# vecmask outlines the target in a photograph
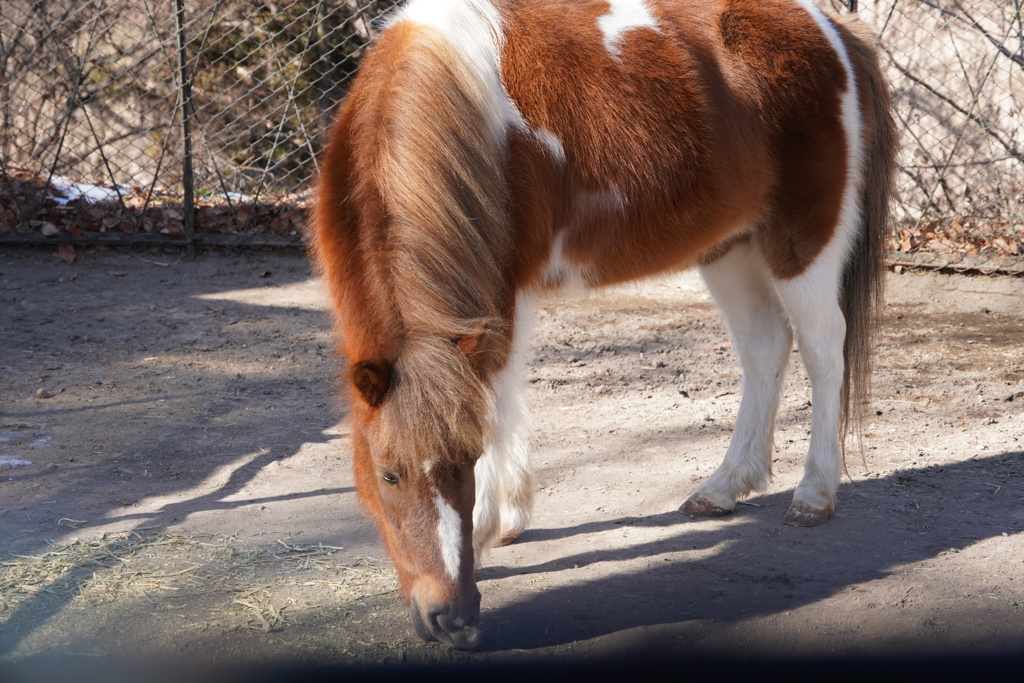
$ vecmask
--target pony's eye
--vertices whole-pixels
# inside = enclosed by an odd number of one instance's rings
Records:
[[[382,471],[381,476],[384,482],[388,483],[390,485],[398,485],[398,479],[397,475],[392,472],[388,471]]]

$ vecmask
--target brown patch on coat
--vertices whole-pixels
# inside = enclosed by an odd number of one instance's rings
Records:
[[[565,233],[564,258],[582,268],[594,285],[618,282],[701,261],[703,255],[719,254],[736,234],[749,231],[777,277],[793,277],[803,272],[833,236],[846,177],[845,152],[839,105],[845,78],[840,62],[810,16],[787,3],[753,0],[691,3],[679,14],[652,3],[660,31],[640,28],[622,34],[617,55],[607,53],[596,19],[609,11],[604,0],[563,4],[526,0],[508,6],[501,74],[510,96],[532,129],[553,132],[566,152],[564,166],[545,169],[546,153],[536,144],[523,146],[538,159],[527,161],[514,155],[514,171],[528,165],[533,176],[548,176],[542,190],[512,178],[515,207],[528,206],[529,224],[517,223],[517,241],[531,260],[519,269],[536,277],[556,234]]]

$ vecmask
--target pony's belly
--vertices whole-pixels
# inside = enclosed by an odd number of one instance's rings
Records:
[[[755,218],[747,212],[737,215],[730,211],[728,215],[674,216],[656,221],[636,220],[598,221],[585,226],[576,225],[557,231],[546,261],[542,268],[542,284],[545,288],[581,292],[588,288],[618,284],[710,263],[725,254],[734,243],[747,237]],[[666,229],[665,224],[674,224],[673,228]]]

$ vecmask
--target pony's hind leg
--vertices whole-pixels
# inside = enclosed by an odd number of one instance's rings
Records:
[[[774,425],[784,376],[792,343],[792,333],[772,283],[771,275],[761,256],[746,241],[735,245],[722,257],[701,269],[704,280],[726,320],[742,368],[742,398],[732,438],[722,464],[679,509],[681,513],[696,516],[721,516],[731,511],[739,498],[766,485],[771,473],[771,453]]]
[[[520,536],[529,523],[533,506],[535,481],[529,461],[528,437],[529,419],[524,399],[523,382],[528,359],[534,304],[530,295],[517,296],[515,324],[509,361],[493,378],[494,408],[494,421],[486,451],[477,462],[474,471],[476,490],[474,510],[474,551],[477,567],[481,566],[484,554],[489,548],[510,543]]]
[[[803,477],[797,488],[784,521],[789,525],[812,526],[826,522],[835,506],[836,493],[842,472],[842,455],[840,446],[841,392],[844,374],[844,344],[846,325],[839,299],[842,245],[831,245],[807,271],[795,278],[776,281],[776,288],[796,333],[798,347],[811,384],[812,396],[811,438]]]

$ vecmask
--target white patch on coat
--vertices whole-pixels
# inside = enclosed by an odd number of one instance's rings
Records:
[[[557,232],[550,251],[544,273],[542,284],[545,288],[556,289],[572,295],[581,295],[589,288],[595,285],[597,278],[594,272],[587,264],[575,263],[568,259],[566,253],[566,245],[569,233],[588,234],[598,224],[611,225],[614,232],[616,223],[624,224],[628,217],[627,198],[619,186],[613,184],[609,189],[598,191],[584,191],[577,193],[573,201],[571,222],[568,227]]]
[[[438,515],[438,537],[442,559],[447,573],[454,582],[458,579],[461,564],[462,548],[462,542],[461,519],[456,511],[440,494],[435,492],[434,500]]]
[[[555,134],[545,128],[539,128],[534,133],[536,139],[541,145],[559,165],[564,165],[565,161],[565,153],[561,142]]]
[[[625,219],[627,210],[627,199],[622,190],[617,184],[613,184],[607,191],[580,193],[576,198],[576,210],[589,215],[597,215],[612,216]]]
[[[605,48],[610,55],[617,58],[620,54],[619,43],[626,32],[642,28],[648,28],[658,33],[662,33],[656,20],[644,0],[608,0],[609,8],[609,13],[598,17],[598,25],[603,34]]]
[[[466,64],[476,75],[486,96],[485,100],[477,103],[483,110],[496,140],[503,141],[510,127],[526,131],[529,127],[509,97],[501,80],[500,55],[504,39],[501,14],[490,0],[413,0],[391,22],[408,21],[432,28],[439,32],[464,59]]]
[[[587,277],[583,268],[568,261],[565,256],[566,233],[564,231],[557,234],[552,246],[544,273],[543,283],[545,287],[562,290],[572,294],[582,294],[588,287]]]
[[[836,53],[846,76],[846,88],[841,95],[841,120],[847,144],[847,176],[836,233],[816,262],[829,262],[836,270],[836,276],[840,277],[860,223],[859,217],[860,211],[859,201],[861,190],[864,161],[863,122],[858,93],[856,75],[845,44],[832,21],[810,0],[796,0],[811,16]]]

